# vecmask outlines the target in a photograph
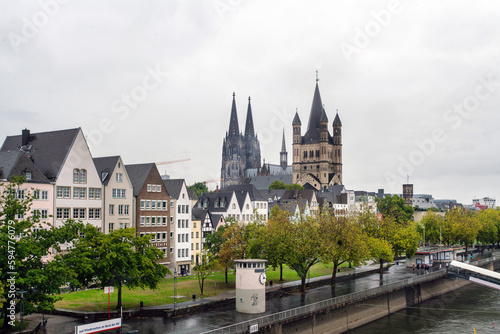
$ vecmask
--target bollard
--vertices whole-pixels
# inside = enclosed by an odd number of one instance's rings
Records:
[[[196,294],[192,294],[192,299],[195,300],[196,298]]]
[[[271,280],[270,279],[269,285],[272,286],[273,285],[273,281]]]
[[[140,309],[144,308],[143,307],[143,301],[140,301]]]

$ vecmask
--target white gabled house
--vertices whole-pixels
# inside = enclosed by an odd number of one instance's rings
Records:
[[[1,151],[9,151],[22,150],[54,186],[53,198],[54,226],[61,226],[63,222],[71,218],[84,223],[89,223],[100,229],[102,228],[102,186],[100,178],[96,170],[92,157],[81,128],[37,133],[31,133],[26,129],[22,131],[22,135],[8,136],[3,143]]]

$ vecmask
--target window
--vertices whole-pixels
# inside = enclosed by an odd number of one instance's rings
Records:
[[[43,200],[47,200],[48,198],[48,191],[44,190],[42,190],[41,193],[41,199]]]
[[[35,217],[41,218],[40,217],[40,210],[33,210],[32,212],[32,216]]]
[[[145,200],[141,200],[140,203],[140,209],[143,210],[145,209]]]
[[[124,215],[129,215],[129,205],[124,205]]]
[[[161,185],[157,185],[157,192],[161,192]]]
[[[191,239],[193,239],[194,232],[191,232]]]
[[[109,232],[113,232],[114,228],[114,223],[109,223]]]
[[[70,209],[68,208],[63,208],[63,219],[69,219],[70,217]]]
[[[167,225],[167,218],[168,217],[164,216],[162,218],[162,225],[165,226]]]
[[[193,228],[196,228],[196,222],[193,222]]]
[[[173,208],[174,206],[174,201],[171,201],[170,203],[170,207]]]
[[[22,174],[24,174],[25,179],[29,181],[30,180],[32,180],[32,172],[30,171],[26,171]]]
[[[156,226],[156,217],[151,217],[151,226]]]
[[[100,199],[101,197],[101,189],[97,188],[89,188],[89,199]]]
[[[66,198],[70,198],[70,187],[63,187],[63,197]]]
[[[171,246],[170,250],[170,254],[173,254],[173,248]]]
[[[151,222],[150,217],[145,217],[145,225],[147,226],[151,226]]]
[[[182,206],[178,205],[178,209],[177,212],[180,213],[181,213],[181,207]]]
[[[126,189],[119,189],[113,188],[112,191],[112,197],[115,198],[126,198]]]
[[[58,219],[62,219],[63,217],[63,209],[61,208],[57,208],[56,211],[56,218]]]
[[[151,184],[147,184],[147,192],[151,192],[152,185]]]
[[[156,210],[156,201],[151,201],[151,208],[152,210]]]
[[[15,198],[18,199],[24,199],[25,195],[25,193],[23,189],[18,189],[16,193],[16,194]]]
[[[148,200],[146,202],[146,210],[152,209],[151,208],[151,202],[152,201]]]
[[[80,199],[85,199],[86,197],[86,188],[80,188]]]
[[[178,249],[178,257],[181,257],[181,251],[182,250]]]
[[[236,209],[236,206],[234,202],[232,205],[232,209]]]
[[[151,187],[151,191],[154,192],[156,192],[156,185],[152,185]]]
[[[73,172],[73,182],[75,183],[79,183],[79,171],[78,169],[74,169]]]
[[[172,216],[170,216],[170,222],[173,223],[174,223],[174,217]]]
[[[170,232],[170,238],[173,238],[173,232]]]
[[[181,236],[182,235],[178,234],[178,242],[181,242]]]
[[[199,250],[199,243],[196,243],[196,250]]]
[[[162,208],[163,210],[167,210],[168,202],[167,201],[163,201],[163,203],[161,204],[163,204]]]
[[[142,216],[140,218],[140,226],[145,226],[145,218],[146,217]]]
[[[40,199],[40,190],[37,190],[37,189],[33,191],[33,199],[37,200]]]
[[[110,204],[109,207],[109,213],[110,215],[114,215],[114,204]]]
[[[48,217],[48,210],[44,210],[46,209],[42,210],[41,209],[41,213],[40,218],[43,219],[47,219]]]
[[[162,204],[162,202],[158,200],[156,205],[157,209],[157,210],[161,210]]]
[[[86,183],[87,181],[87,175],[86,170],[82,169],[80,171],[80,183]]]
[[[199,238],[199,232],[197,230],[196,234],[196,238]]]
[[[119,223],[119,229],[123,229],[123,223]]]
[[[118,215],[123,215],[123,209],[124,205],[118,205]]]
[[[123,174],[121,173],[116,173],[116,182],[121,183],[123,182]]]
[[[178,228],[181,228],[181,221],[182,220],[178,219]]]

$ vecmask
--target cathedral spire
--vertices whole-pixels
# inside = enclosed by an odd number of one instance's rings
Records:
[[[253,121],[251,105],[251,99],[249,96],[248,101],[248,106],[246,120],[245,133],[245,137],[247,138],[256,136],[255,135]]]
[[[285,129],[283,128],[282,144],[282,148],[281,151],[284,152],[286,151],[285,136]]]
[[[235,100],[235,94],[233,91],[233,98],[231,112],[229,130],[229,137],[235,137],[239,135],[239,128],[237,114]]]

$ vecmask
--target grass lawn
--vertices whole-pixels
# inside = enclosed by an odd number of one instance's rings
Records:
[[[195,293],[198,298],[212,296],[226,290],[231,290],[235,289],[235,277],[234,270],[230,270],[228,276],[228,284],[225,284],[225,277],[224,272],[219,272],[211,275],[205,280],[204,289],[204,295],[200,297],[200,290],[198,281],[195,275],[177,278],[177,302],[182,302],[190,300]],[[138,308],[142,300],[144,307],[168,304],[174,304],[174,278],[169,278],[161,281],[155,290],[137,288],[132,290],[122,286],[122,303],[124,309]],[[103,289],[93,289],[74,292],[64,293],[59,295],[62,299],[55,304],[55,308],[71,309],[85,311],[107,311],[108,307],[108,295],[103,293]],[[333,266],[320,263],[312,267],[310,271],[310,277],[314,277],[327,275],[331,275]],[[272,281],[278,283],[280,274],[278,267],[274,270],[270,268],[266,268],[267,282]],[[283,272],[284,282],[299,280],[299,278],[295,272],[287,267],[284,267]],[[117,303],[117,289],[115,286],[115,292],[111,294],[111,309],[114,310]],[[344,267],[348,266],[346,263]]]

